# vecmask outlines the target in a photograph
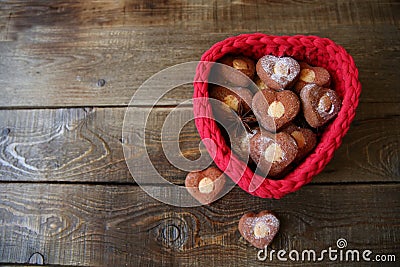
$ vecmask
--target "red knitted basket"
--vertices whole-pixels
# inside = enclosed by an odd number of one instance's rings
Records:
[[[260,33],[244,34],[228,38],[214,45],[202,55],[201,61],[215,62],[227,53],[240,54],[256,58],[260,58],[268,53],[277,56],[289,56],[316,66],[325,67],[331,74],[335,90],[342,99],[342,107],[336,118],[330,123],[322,134],[316,148],[302,163],[282,179],[274,180],[258,176],[242,161],[238,159],[235,155],[231,155],[231,150],[227,145],[216,123],[212,118],[212,111],[210,103],[206,100],[195,101],[196,99],[208,99],[208,90],[207,77],[210,70],[200,63],[197,69],[194,85],[193,108],[196,126],[202,140],[211,139],[214,143],[204,142],[208,152],[212,155],[217,166],[245,191],[253,195],[264,198],[280,198],[287,194],[295,191],[311,181],[313,176],[321,172],[333,156],[335,150],[340,146],[342,138],[347,132],[354,117],[361,90],[361,85],[358,79],[358,71],[352,58],[343,48],[329,39],[312,36],[297,35],[293,36],[273,36]],[[253,178],[263,182],[255,191],[249,189]]]

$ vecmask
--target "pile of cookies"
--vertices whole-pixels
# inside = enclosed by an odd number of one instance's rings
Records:
[[[337,115],[341,107],[341,100],[335,91],[331,89],[331,76],[325,68],[311,66],[304,62],[299,62],[290,57],[278,57],[271,55],[265,55],[256,61],[242,55],[228,55],[220,59],[217,65],[230,66],[216,69],[213,73],[223,82],[218,85],[209,86],[209,97],[216,100],[212,102],[214,116],[220,124],[225,137],[233,152],[240,158],[247,161],[248,165],[260,174],[278,179],[299,163],[313,150],[317,143],[318,135],[332,118]]]

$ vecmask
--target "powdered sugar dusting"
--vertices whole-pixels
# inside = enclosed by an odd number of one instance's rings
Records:
[[[339,108],[337,104],[335,105],[336,96],[332,93],[334,91],[328,90],[319,100],[317,110],[321,117],[328,118],[332,117],[332,115],[337,112]],[[330,104],[329,109],[323,109],[327,107],[322,104],[325,102],[329,102]],[[328,99],[328,101],[326,100],[323,99]],[[320,107],[323,106],[324,108]]]
[[[254,149],[255,147],[257,150],[257,154],[261,156],[264,152],[264,150],[266,147],[268,145],[274,142],[274,140],[265,134],[265,135],[261,133],[257,134],[253,137],[259,137],[254,139],[255,141]]]
[[[252,212],[243,215],[239,222],[239,230],[242,236],[254,246],[258,248],[262,249],[269,245],[279,230],[280,224],[278,219],[272,212],[264,210],[256,214]]]
[[[319,127],[323,125],[328,121],[334,117],[339,111],[341,107],[341,101],[336,92],[328,88],[324,88],[319,86],[315,84],[309,84],[304,87],[300,93],[304,108],[304,112],[305,118],[310,125],[315,128]]]
[[[273,214],[266,214],[260,217],[248,218],[247,219],[244,225],[248,226],[245,228],[248,229],[252,232],[248,234],[253,235],[255,239],[259,239],[264,238],[272,240],[273,237],[276,233],[278,231],[280,222],[279,221]],[[259,228],[260,226],[264,226],[267,233],[265,236],[255,234],[254,231],[256,227]]]
[[[264,70],[271,78],[271,79],[280,84],[284,87],[296,78],[300,71],[300,67],[297,61],[289,57],[283,57],[281,58],[270,55],[266,55],[260,59],[261,65]],[[281,71],[275,71],[279,69]]]

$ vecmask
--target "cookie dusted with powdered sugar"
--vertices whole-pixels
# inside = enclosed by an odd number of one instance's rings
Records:
[[[323,88],[315,84],[308,84],[301,90],[300,95],[304,116],[307,122],[311,127],[316,128],[324,125],[330,120],[337,115],[341,107],[341,101],[339,97],[336,92],[330,89]]]
[[[289,57],[278,57],[270,55],[266,55],[259,59],[256,65],[256,70],[258,75],[263,82],[270,88],[277,90],[281,90],[289,88],[294,85],[297,80],[300,73],[300,66],[298,62],[294,59]]]
[[[256,248],[263,249],[270,244],[277,233],[279,232],[280,222],[276,215],[270,211],[265,210],[260,212],[257,215],[253,212],[248,212],[242,216],[239,222],[238,228],[241,235]]]

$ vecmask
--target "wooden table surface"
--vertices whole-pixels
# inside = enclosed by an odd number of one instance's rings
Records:
[[[209,1],[184,0],[134,1],[47,1],[1,0],[0,8],[0,265],[41,264],[71,266],[260,266],[310,265],[312,262],[288,261],[261,262],[257,258],[257,250],[242,238],[237,229],[238,220],[246,212],[272,208],[281,220],[281,228],[270,249],[299,250],[336,248],[338,238],[346,238],[348,249],[371,250],[374,255],[396,255],[396,262],[387,262],[383,266],[398,266],[400,261],[400,105],[399,73],[400,51],[400,2],[387,0],[275,1],[230,0]],[[340,148],[326,168],[302,189],[279,200],[261,199],[250,195],[236,187],[220,200],[208,206],[185,208],[166,205],[149,196],[135,183],[124,159],[122,129],[125,110],[135,91],[150,76],[167,67],[180,63],[196,60],[213,44],[229,36],[252,32],[260,32],[277,35],[306,34],[329,38],[345,48],[355,59],[363,89],[356,117]],[[183,185],[186,172],[173,167],[163,155],[160,128],[169,112],[178,104],[192,97],[193,89],[190,84],[176,89],[158,102],[148,121],[146,134],[134,132],[141,141],[145,138],[149,155],[159,172],[167,179],[177,184]],[[199,136],[192,121],[181,131],[180,144],[183,155],[195,159],[199,154]],[[330,261],[326,256],[323,265],[369,266],[380,263]],[[131,121],[132,127],[144,117],[145,107],[151,103],[145,99],[134,107],[138,121]],[[133,175],[144,176],[144,171],[138,165]],[[182,114],[192,111],[189,105],[179,109]],[[146,150],[138,142],[136,148],[139,154]]]

